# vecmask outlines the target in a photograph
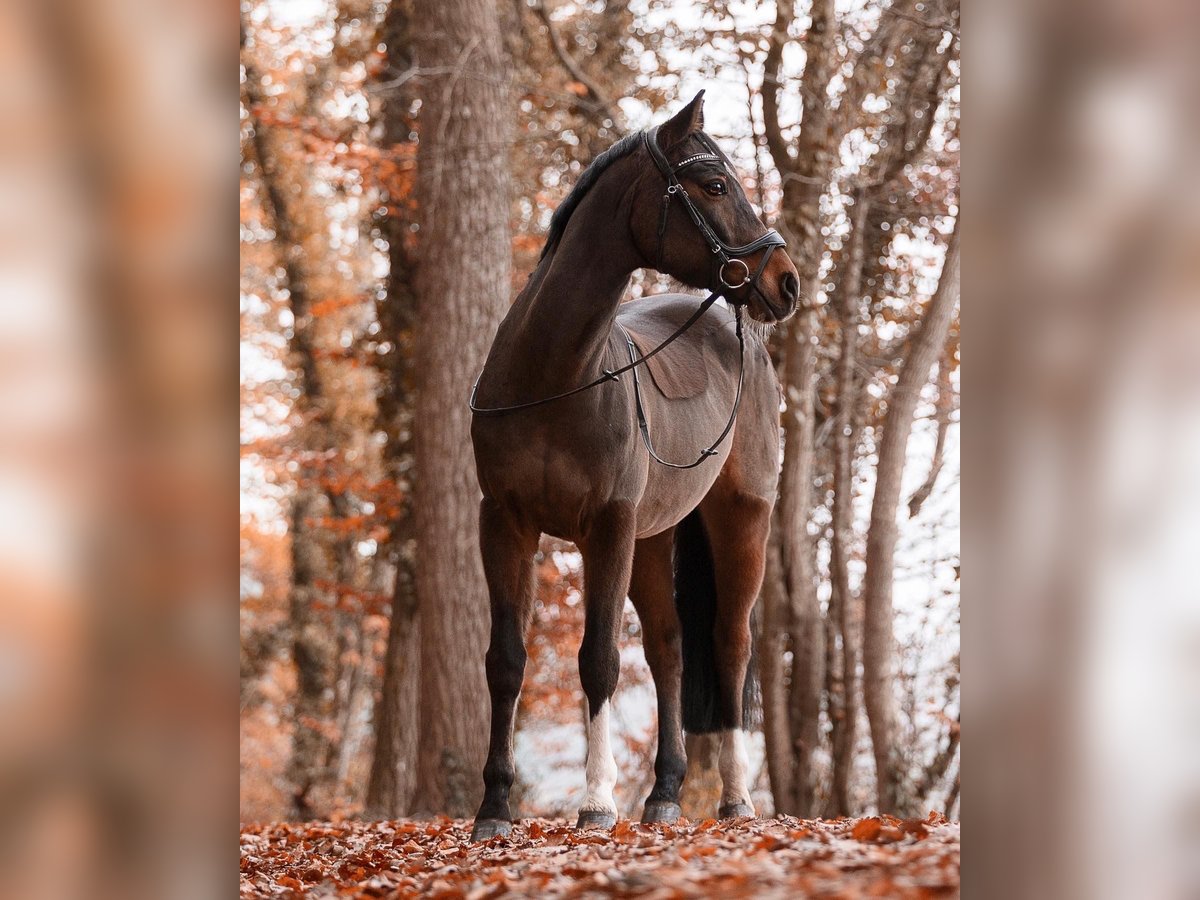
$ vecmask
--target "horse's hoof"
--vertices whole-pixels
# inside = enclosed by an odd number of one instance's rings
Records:
[[[611,830],[615,825],[617,820],[615,815],[604,811],[585,810],[580,812],[576,826],[576,830],[593,829]]]
[[[477,819],[474,824],[470,838],[474,842],[484,841],[496,836],[502,836],[506,837],[511,833],[512,823],[506,820],[494,819]]]
[[[666,801],[647,801],[642,818],[642,823],[665,823],[672,824],[678,821],[682,816],[681,806],[677,803]]]
[[[718,814],[719,818],[724,819],[743,817],[754,817],[755,813],[753,808],[749,804],[739,802],[720,806]]]

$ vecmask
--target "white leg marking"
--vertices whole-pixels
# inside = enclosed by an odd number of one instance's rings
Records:
[[[581,811],[604,811],[616,815],[616,806],[613,792],[617,782],[618,770],[611,748],[609,730],[610,702],[604,701],[594,717],[590,717],[587,725],[588,745],[586,768],[587,789]]]
[[[745,745],[745,732],[741,729],[733,729],[723,733],[719,758],[719,769],[723,784],[722,804],[744,803],[753,807],[748,786],[749,761]]]

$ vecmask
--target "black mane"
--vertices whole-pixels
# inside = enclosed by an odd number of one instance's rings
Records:
[[[570,217],[582,200],[584,196],[602,175],[610,165],[635,151],[642,141],[642,132],[636,132],[623,137],[598,155],[581,174],[576,184],[552,215],[546,242],[540,257],[542,260],[557,245],[564,232]]]

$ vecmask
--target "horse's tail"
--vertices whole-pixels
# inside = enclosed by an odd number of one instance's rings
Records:
[[[674,538],[674,599],[681,626],[682,657],[683,661],[681,693],[682,720],[684,731],[695,734],[709,733],[735,727],[750,728],[755,724],[759,693],[756,674],[757,664],[755,621],[751,622],[752,650],[743,690],[743,714],[741,723],[723,721],[720,700],[720,675],[717,665],[715,646],[715,633],[717,618],[717,591],[711,544],[698,508],[689,514],[676,526]]]

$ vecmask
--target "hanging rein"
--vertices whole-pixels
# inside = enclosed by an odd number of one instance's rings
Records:
[[[712,253],[713,271],[709,284],[718,283],[690,317],[670,335],[645,355],[640,355],[628,333],[617,323],[628,344],[630,363],[615,369],[605,369],[600,377],[573,389],[533,401],[502,407],[478,407],[475,401],[482,373],[476,380],[471,392],[469,404],[473,414],[482,416],[506,414],[543,405],[575,395],[610,381],[618,381],[621,374],[633,370],[635,405],[640,435],[650,456],[659,464],[678,469],[692,469],[718,453],[717,449],[732,430],[740,404],[744,377],[744,341],[741,305],[734,305],[736,332],[739,344],[739,376],[733,406],[726,425],[716,440],[691,463],[679,464],[662,459],[653,448],[642,399],[639,367],[664,349],[690,329],[727,290],[737,290],[747,286],[761,295],[759,280],[775,249],[785,246],[785,241],[774,228],[744,246],[731,246],[720,238],[688,195],[678,177],[680,171],[698,162],[716,162],[724,166],[724,160],[706,134],[696,135],[709,151],[689,156],[673,168],[657,144],[658,125],[642,133],[644,146],[668,184],[662,202],[658,233],[657,268],[662,272],[664,239],[671,204],[675,199],[681,202]],[[743,258],[760,250],[765,250],[753,276]],[[728,268],[741,266],[740,280],[733,284],[726,276]]]

